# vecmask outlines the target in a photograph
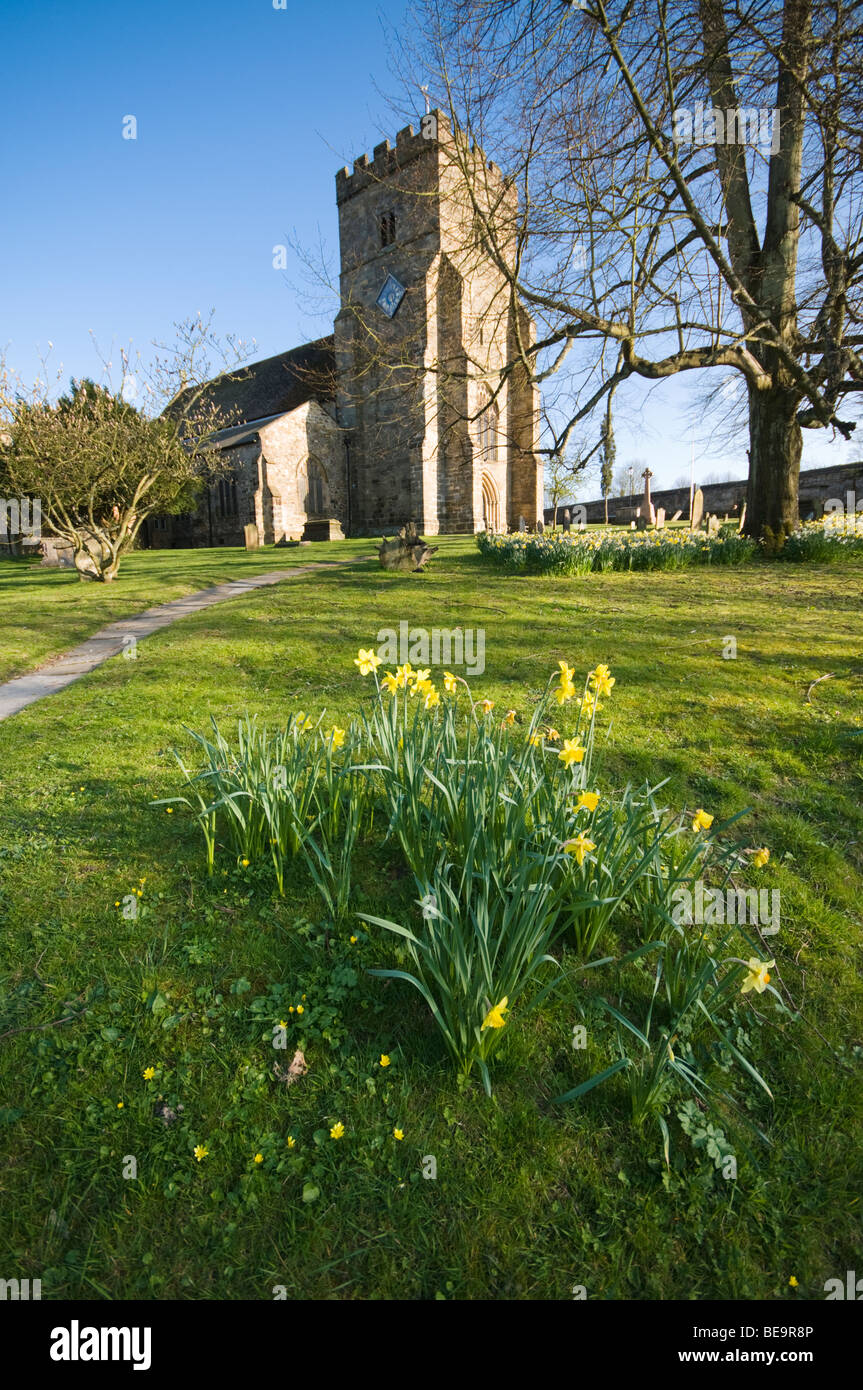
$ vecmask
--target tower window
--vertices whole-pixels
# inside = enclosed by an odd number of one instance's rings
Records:
[[[496,462],[498,458],[498,438],[499,412],[497,404],[486,389],[482,387],[482,396],[483,408],[478,420],[478,432],[481,457],[483,461]]]
[[[381,247],[385,247],[395,243],[396,237],[396,232],[395,213],[389,209],[380,214],[379,220],[380,240]]]

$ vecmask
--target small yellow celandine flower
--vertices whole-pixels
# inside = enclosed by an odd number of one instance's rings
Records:
[[[389,1055],[385,1054],[381,1054],[379,1064],[382,1068],[390,1065],[390,1059]]]
[[[307,996],[304,992],[301,997],[302,1001],[305,1002],[307,998]]]
[[[789,1279],[789,1286],[793,1287],[795,1288],[799,1286],[796,1278],[793,1274]]]
[[[760,994],[764,992],[770,981],[769,968],[775,966],[775,959],[767,962],[762,962],[757,958],[750,958],[747,963],[748,967],[748,972],[741,989],[741,993],[745,994],[753,990]]]
[[[196,1145],[193,1151],[194,1156],[199,1163],[207,1156],[209,1151],[206,1146]]]
[[[401,683],[396,675],[388,672],[382,679],[382,684],[388,691],[393,696],[400,687]]]
[[[301,1004],[295,1008],[298,1015],[302,1015],[304,1012],[304,1006]]]
[[[119,907],[120,906],[120,902],[119,901],[115,901],[115,907]]]
[[[117,1108],[124,1108],[124,1101],[123,1103],[122,1101],[117,1103]]]
[[[583,761],[585,754],[585,750],[577,739],[569,739],[564,741],[562,750],[558,753],[558,759],[563,762],[568,768],[574,763],[579,763]]]
[[[330,739],[332,749],[335,750],[341,748],[345,742],[346,735],[344,730],[334,726],[328,732],[326,736]]]
[[[444,670],[444,687],[446,692],[451,694],[456,693],[457,687],[457,677],[452,673]]]
[[[142,1075],[144,1080],[151,1080],[155,1075],[155,1068],[151,1066],[144,1069]]]
[[[173,814],[173,808],[169,807],[167,808],[166,809],[166,813],[169,814]]]
[[[263,1154],[259,1152],[254,1156],[254,1160],[255,1164],[259,1164],[263,1162]]]
[[[756,851],[752,858],[753,867],[760,869],[766,865],[770,858],[770,851],[765,847]]]
[[[289,1013],[294,1013],[295,1011],[295,1006],[289,1006]]]
[[[287,1021],[280,1021],[278,1025],[280,1029],[286,1029],[289,1025]]]
[[[404,1138],[404,1133],[402,1129],[396,1126],[393,1131],[394,1137],[397,1141],[402,1141]]]
[[[288,1149],[292,1149],[295,1145],[295,1141],[293,1137],[289,1135],[286,1141]]]
[[[345,1130],[344,1124],[340,1121],[331,1126],[330,1135],[332,1139],[337,1140],[344,1136]]]
[[[359,649],[358,657],[354,659],[354,664],[358,666],[361,675],[365,676],[374,673],[378,666],[382,664],[382,659],[375,653],[373,649]]]
[[[703,829],[706,830],[710,828],[714,820],[714,816],[707,813],[699,807],[692,822],[692,828],[694,832],[699,832]]]
[[[354,935],[353,934],[350,938],[350,942],[351,944],[355,944],[357,942],[358,938]]]
[[[588,792],[582,792],[579,796],[576,809],[586,809],[592,813],[595,809],[600,799],[598,793]]]
[[[576,838],[565,842],[563,847],[566,852],[574,855],[580,867],[583,864],[586,854],[595,849],[595,843],[590,840],[583,831]]]
[[[505,1026],[504,1014],[508,1011],[508,996],[505,996],[499,1003],[491,1008],[487,1014],[481,1026],[481,1032],[487,1028],[501,1028]]]
[[[244,867],[248,867],[249,865],[249,860],[245,858],[244,857],[241,861],[241,866]]]
[[[484,714],[489,714],[494,707],[494,702],[486,698],[480,701],[480,706]]]

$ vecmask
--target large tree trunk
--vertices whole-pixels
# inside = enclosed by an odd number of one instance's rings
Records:
[[[798,486],[802,446],[802,433],[796,417],[800,396],[780,386],[765,392],[750,390],[749,405],[750,439],[750,467],[747,492],[745,534],[760,540],[769,531],[776,537],[788,535],[798,524]]]

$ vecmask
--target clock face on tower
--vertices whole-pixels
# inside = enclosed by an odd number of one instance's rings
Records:
[[[389,273],[376,301],[377,305],[389,318],[393,318],[404,297],[406,290],[393,275]]]

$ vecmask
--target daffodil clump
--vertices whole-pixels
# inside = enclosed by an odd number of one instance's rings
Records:
[[[518,534],[503,536],[480,532],[477,536],[478,548],[485,559],[507,570],[566,575],[579,575],[608,570],[675,570],[703,564],[739,565],[753,559],[758,551],[756,542],[737,533],[736,524],[715,537],[701,531],[675,528],[641,532],[618,529],[584,530],[563,535],[547,534],[540,535]]]

